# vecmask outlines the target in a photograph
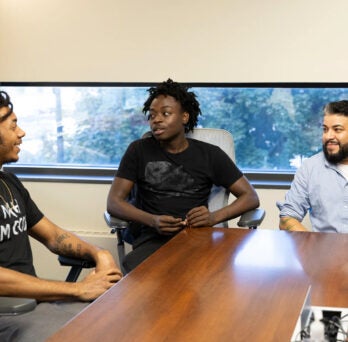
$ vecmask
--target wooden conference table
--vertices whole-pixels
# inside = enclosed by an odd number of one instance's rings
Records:
[[[348,234],[303,233],[261,229],[260,230],[211,228],[184,230],[88,307],[49,339],[49,341],[180,341],[289,341],[310,288],[312,305],[327,306],[348,307]]]

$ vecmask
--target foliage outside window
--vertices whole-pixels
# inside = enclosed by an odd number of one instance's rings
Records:
[[[23,165],[59,166],[116,168],[129,143],[138,138],[148,129],[148,123],[142,111],[142,106],[148,95],[147,90],[150,85],[114,84],[10,84],[2,83],[1,90],[7,91],[11,97],[20,125],[26,132],[22,145],[19,163]],[[267,172],[290,171],[298,167],[302,159],[312,155],[321,149],[321,131],[322,109],[327,102],[348,98],[348,89],[345,84],[336,85],[254,84],[192,84],[192,89],[197,95],[203,114],[199,120],[199,127],[224,128],[233,134],[236,147],[236,158],[238,166],[244,170]]]

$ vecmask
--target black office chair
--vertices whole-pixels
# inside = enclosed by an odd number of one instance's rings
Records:
[[[0,315],[18,315],[34,310],[37,304],[36,300],[31,298],[4,297],[0,297]],[[63,266],[67,266],[71,267],[71,268],[66,278],[66,282],[76,282],[83,268],[91,268],[95,267],[94,261],[85,260],[62,256],[58,256],[59,263]]]
[[[214,144],[218,146],[230,156],[233,161],[235,161],[234,141],[231,133],[222,129],[200,128],[195,128],[193,132],[188,133],[187,137]],[[104,214],[104,218],[107,224],[111,229],[111,233],[117,233],[117,248],[119,260],[119,263],[124,274],[126,273],[122,266],[122,262],[125,256],[125,242],[129,244],[131,249],[132,241],[132,236],[130,233],[130,224],[135,224],[112,216],[106,211]],[[251,229],[256,229],[262,222],[265,216],[265,211],[260,208],[246,212],[242,215],[237,223],[238,227],[247,227]],[[209,211],[214,211],[227,205],[230,193],[225,188],[213,186],[208,202]],[[136,189],[136,185],[132,191],[130,200],[134,201]],[[228,227],[228,222],[224,222],[217,225],[216,227]],[[148,132],[143,135],[143,139],[152,134]]]

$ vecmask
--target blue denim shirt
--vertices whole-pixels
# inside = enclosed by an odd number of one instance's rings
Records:
[[[301,222],[307,213],[309,212],[313,231],[322,232],[329,232],[348,233],[348,182],[345,177],[341,174],[336,165],[328,162],[322,152],[321,152],[305,160],[301,166],[297,171],[290,189],[286,194],[284,202],[276,202],[280,212],[280,217],[289,216],[294,218]]]

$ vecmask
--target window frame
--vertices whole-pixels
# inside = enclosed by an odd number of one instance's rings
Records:
[[[117,168],[107,167],[97,167],[41,166],[29,166],[17,164],[4,165],[4,170],[15,173],[22,181],[43,182],[87,183],[102,184],[107,184],[111,183],[117,171]],[[241,82],[235,83],[195,82],[182,82],[191,87],[209,87],[222,88],[226,87],[243,88],[348,88],[348,83],[344,82]],[[14,87],[18,86],[22,87],[26,86],[31,87],[131,87],[150,87],[158,84],[158,82],[0,82],[0,87]],[[294,177],[295,171],[277,171],[271,172],[242,170],[251,183],[255,188],[274,189],[288,189]]]
[[[110,184],[117,172],[117,168],[79,167],[44,166],[25,166],[12,164],[10,165],[4,165],[4,170],[16,174],[22,181],[39,182],[53,182],[76,183],[103,184]],[[289,188],[294,176],[294,172],[257,172],[243,171],[243,173],[255,188],[272,189],[284,189]]]

